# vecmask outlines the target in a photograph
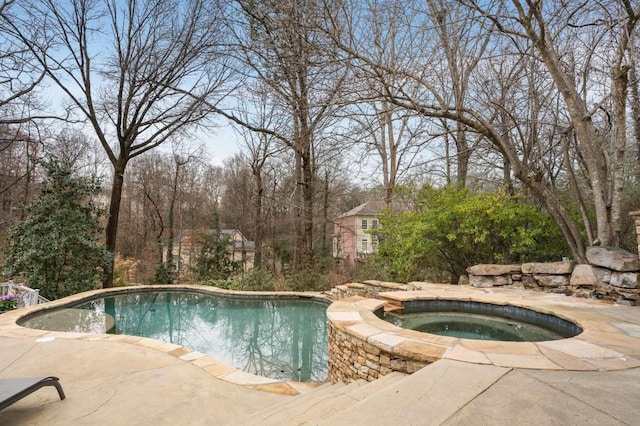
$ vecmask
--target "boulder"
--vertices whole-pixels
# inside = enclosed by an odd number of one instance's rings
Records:
[[[573,296],[580,298],[591,298],[593,294],[593,292],[589,290],[580,288],[577,289],[573,291]]]
[[[513,273],[521,273],[522,269],[521,265],[507,265],[485,264],[480,264],[469,267],[466,271],[471,275],[482,276],[499,276],[508,274]]]
[[[634,290],[628,289],[630,290],[617,290],[616,293],[617,293],[624,298],[628,300],[640,301],[640,291],[638,290]]]
[[[523,275],[521,278],[521,282],[522,286],[526,289],[532,289],[536,290],[540,288],[539,287],[538,283],[534,278],[533,276],[529,275]]]
[[[497,286],[511,285],[511,280],[509,275],[486,276],[476,275],[469,275],[469,284],[474,287],[483,288],[487,288]]]
[[[570,280],[570,284],[574,286],[594,286],[599,285],[605,282],[605,278],[609,283],[611,274],[609,270],[586,264],[579,264],[574,267]]]
[[[574,261],[558,261],[560,262],[538,263],[526,263],[522,265],[522,274],[550,274],[554,275],[569,274],[572,272],[574,265]]]
[[[593,265],[599,266],[621,272],[631,272],[640,271],[640,259],[637,255],[618,248],[593,246],[587,248],[586,255],[588,262]]]
[[[569,275],[534,275],[535,279],[541,287],[561,287],[569,285]]]
[[[629,289],[636,289],[640,288],[639,282],[640,276],[638,273],[628,272],[624,273],[618,272],[613,272],[611,275],[610,285],[614,287]]]

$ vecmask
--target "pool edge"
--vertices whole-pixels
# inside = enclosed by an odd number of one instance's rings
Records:
[[[244,372],[207,355],[187,347],[149,338],[129,335],[118,335],[99,333],[83,333],[63,332],[33,329],[19,325],[18,321],[41,312],[112,294],[124,294],[143,291],[174,290],[188,291],[225,297],[248,298],[262,298],[266,297],[304,299],[315,300],[330,305],[331,300],[320,292],[264,292],[234,291],[208,286],[172,284],[174,285],[153,285],[118,287],[87,291],[42,304],[18,309],[0,314],[0,337],[19,338],[54,338],[92,341],[99,340],[131,344],[161,352],[190,364],[219,379],[253,390],[293,396],[305,393],[321,385],[321,383],[273,379]]]

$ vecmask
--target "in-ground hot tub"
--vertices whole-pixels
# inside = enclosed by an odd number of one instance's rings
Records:
[[[386,312],[379,311],[378,315],[387,321],[400,327],[422,332],[451,337],[470,339],[522,342],[535,342],[557,340],[579,335],[583,330],[574,323],[554,315],[539,312],[526,308],[509,305],[499,305],[474,301],[454,300],[414,300],[404,302],[402,309]]]
[[[486,290],[469,287],[424,283],[421,290],[379,293],[380,299],[354,298],[335,302],[328,308],[327,315],[329,323],[329,380],[347,382],[360,379],[371,380],[392,372],[411,373],[442,359],[503,367],[532,369],[598,371],[631,368],[640,365],[640,361],[631,354],[620,352],[618,344],[624,341],[637,348],[640,340],[627,335],[618,319],[601,314],[601,308],[609,309],[609,303],[569,297],[564,295],[538,293],[525,290],[499,289]],[[528,341],[492,340],[435,334],[400,327],[383,319],[384,312],[415,311],[421,308],[434,310],[451,309],[453,305],[460,311],[471,306],[491,314],[494,320],[510,323],[523,317],[535,325],[550,328],[557,335],[552,338],[547,336],[522,340]]]

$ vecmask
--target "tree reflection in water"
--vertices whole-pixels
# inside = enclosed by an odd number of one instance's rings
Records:
[[[307,300],[260,299],[262,300],[225,298],[197,293],[183,293],[164,291],[120,295],[88,302],[76,307],[110,313],[116,319],[116,333],[148,337],[184,346],[206,354],[246,372],[272,378],[301,381],[323,382],[327,376],[327,335],[326,304]]]

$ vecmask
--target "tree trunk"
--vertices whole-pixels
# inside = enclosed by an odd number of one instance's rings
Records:
[[[444,133],[444,138],[445,160],[445,166],[446,182],[447,186],[452,185],[452,179],[451,168],[452,164],[451,157],[451,153],[449,131],[449,127],[446,120],[442,120],[445,132]]]
[[[525,19],[523,24],[539,52],[547,68],[558,88],[566,104],[579,144],[583,151],[583,156],[586,163],[592,190],[595,210],[597,230],[597,237],[602,245],[611,245],[613,241],[613,235],[609,212],[609,201],[607,195],[606,159],[597,139],[595,128],[590,114],[575,85],[574,81],[566,74],[556,51],[550,44],[550,38],[545,29],[544,37],[540,37],[537,33],[532,22]]]
[[[109,288],[113,287],[114,269],[114,264],[119,214],[124,180],[124,175],[127,162],[127,156],[121,154],[117,159],[114,165],[114,170],[109,210],[105,232],[106,239],[105,244],[107,250],[111,255],[110,264],[105,266],[103,274],[103,288]]]
[[[466,186],[468,171],[468,167],[470,156],[470,150],[467,143],[466,134],[466,127],[461,123],[456,123],[457,128],[456,131],[456,136],[455,140],[457,153],[457,185],[461,188],[467,187]]]
[[[386,144],[388,147],[387,151],[388,155],[388,159],[385,158],[384,161],[388,161],[388,166],[386,172],[389,176],[385,176],[385,203],[387,207],[391,208],[395,191],[398,170],[397,169],[397,155],[398,157],[396,138],[394,131],[393,125],[392,108],[386,100],[383,104],[384,105],[383,116],[384,122],[387,128],[387,139]],[[383,145],[385,142],[384,137],[382,141]]]
[[[536,179],[535,175],[529,170],[520,169],[516,171],[517,177],[531,190],[533,194],[542,204],[558,226],[572,253],[573,258],[579,263],[586,263],[586,247],[579,231],[569,213],[563,206],[557,197],[549,187],[541,181]]]
[[[313,267],[313,220],[314,182],[314,174],[310,150],[303,155],[303,177],[304,181],[303,188],[303,249],[301,261],[301,266],[305,269]]]
[[[507,194],[512,195],[515,193],[511,176],[511,167],[510,163],[507,158],[503,158],[503,185],[505,190]]]
[[[173,284],[174,270],[173,252],[174,238],[174,221],[175,203],[177,196],[179,175],[179,171],[181,164],[180,159],[176,157],[175,159],[176,163],[176,168],[174,176],[168,216],[168,225],[167,250],[166,268],[169,281],[167,284]]]
[[[323,195],[322,218],[323,216],[321,242],[322,246],[322,255],[326,256],[330,255],[329,242],[328,234],[327,229],[329,225],[329,177],[330,179],[329,171],[325,169]]]
[[[174,213],[175,201],[173,197],[171,198],[170,205],[168,215],[168,227],[167,246],[167,250],[166,269],[168,274],[172,274],[174,269],[173,253],[174,237]],[[169,282],[166,284],[173,284],[173,279],[169,277]]]
[[[636,155],[635,178],[636,184],[640,184],[640,94],[638,76],[636,69],[635,62],[632,62],[630,72],[630,83],[631,95],[630,104],[632,113],[633,131],[634,137],[635,139]]]
[[[611,213],[610,220],[611,224],[612,238],[611,245],[619,247],[622,222],[622,199],[624,186],[625,172],[626,138],[626,107],[628,82],[627,67],[614,67],[612,78],[612,96],[613,124],[611,134],[614,151],[613,155],[614,167],[612,167],[612,189],[610,197]]]
[[[255,222],[254,241],[255,248],[254,255],[254,269],[260,270],[262,267],[262,236],[263,232],[262,209],[262,202],[264,194],[264,187],[262,177],[262,173],[260,169],[254,169],[253,174],[254,174],[257,194],[254,212],[254,224]]]
[[[303,228],[303,199],[304,201],[302,186],[304,185],[302,169],[302,158],[300,152],[296,149],[295,156],[295,180],[294,215],[294,231],[295,237],[293,259],[293,270],[294,272],[302,269],[303,247],[304,243]]]

